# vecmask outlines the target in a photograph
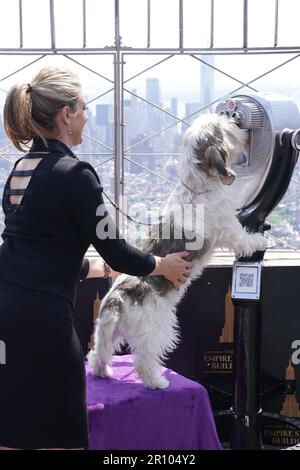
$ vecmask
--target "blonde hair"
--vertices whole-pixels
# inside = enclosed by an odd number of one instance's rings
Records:
[[[53,67],[45,67],[35,76],[30,84],[16,85],[12,87],[7,96],[4,108],[4,123],[5,131],[15,147],[21,151],[28,151],[28,144],[33,138],[38,137],[42,138],[46,144],[47,139],[54,138],[57,131],[55,121],[55,117],[58,111],[65,106],[69,106],[71,112],[75,112],[81,95],[81,85],[78,78],[73,72],[66,70]]]

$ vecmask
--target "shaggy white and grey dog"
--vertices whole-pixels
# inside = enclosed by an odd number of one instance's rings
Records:
[[[151,227],[150,235],[142,248],[158,256],[165,256],[169,253],[182,251],[188,248],[190,252],[186,259],[193,262],[191,277],[176,291],[167,279],[161,276],[138,277],[126,275],[120,275],[102,302],[96,327],[94,347],[88,355],[88,360],[94,374],[101,377],[111,377],[110,363],[113,353],[125,339],[135,357],[134,362],[135,369],[147,388],[168,388],[169,382],[161,373],[161,366],[166,356],[178,345],[179,335],[176,313],[176,307],[194,278],[199,277],[208,263],[215,248],[228,248],[234,251],[237,256],[248,256],[258,250],[265,250],[268,244],[262,234],[250,234],[240,225],[227,185],[231,183],[235,176],[229,165],[244,156],[244,150],[246,135],[235,123],[224,116],[213,114],[205,114],[195,120],[185,133],[180,164],[180,182],[171,195],[166,209],[159,223]],[[184,221],[179,231],[181,235],[175,234],[175,229],[177,217],[172,208],[182,208],[186,205],[192,208],[190,219],[198,207],[204,208],[204,220],[194,222],[190,220]],[[162,237],[170,231],[170,237]]]

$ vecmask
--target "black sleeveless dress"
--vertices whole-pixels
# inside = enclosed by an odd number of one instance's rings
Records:
[[[143,276],[149,274],[155,267],[155,257],[132,247],[115,231],[116,237],[100,238],[97,229],[99,221],[104,226],[108,219],[106,210],[96,212],[99,207],[103,207],[102,188],[97,174],[91,165],[78,159],[68,147],[58,141],[49,141],[46,148],[42,140],[36,139],[27,158],[35,156],[40,152],[46,152],[34,171],[19,206],[10,205],[10,180],[15,170],[11,173],[5,186],[2,203],[5,219],[5,227],[0,248],[0,446],[25,449],[48,448],[69,448],[88,447],[88,429],[85,390],[84,359],[79,341],[73,325],[73,306],[83,258],[88,247],[91,243],[113,269],[130,274]]]

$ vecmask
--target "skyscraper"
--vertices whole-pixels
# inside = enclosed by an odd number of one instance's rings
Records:
[[[176,116],[177,116],[178,110],[178,103],[177,98],[171,98],[171,113],[175,115]]]
[[[200,101],[202,107],[206,106],[213,102],[215,98],[215,70],[208,65],[201,62],[200,76]],[[214,66],[214,55],[206,55],[201,58],[207,63]],[[206,109],[212,111],[213,111],[211,106]]]
[[[154,107],[149,104],[147,107],[147,132],[149,133],[157,131],[162,127],[162,111],[161,111]],[[150,102],[159,106],[160,106],[160,89],[159,80],[156,78],[146,79],[146,99]]]
[[[105,126],[108,124],[109,106],[108,104],[97,104],[96,107],[96,124],[99,125]]]
[[[146,99],[151,102],[157,104],[161,103],[160,102],[160,93],[159,80],[156,78],[146,79]]]
[[[186,103],[185,104],[185,112],[184,117],[185,115],[185,121],[187,121],[191,123],[201,114],[198,112],[201,108],[203,103],[197,102],[188,102]],[[182,135],[186,131],[187,127],[185,123],[181,123],[181,133]]]
[[[2,115],[0,113],[0,139],[3,139],[5,136],[3,123],[2,119]]]

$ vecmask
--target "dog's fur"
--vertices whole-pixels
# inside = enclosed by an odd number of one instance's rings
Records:
[[[201,246],[191,251],[186,259],[193,262],[191,274],[186,283],[181,285],[179,291],[175,290],[167,279],[162,276],[139,277],[122,275],[118,278],[102,302],[95,334],[95,345],[88,355],[89,363],[95,375],[102,377],[111,377],[110,363],[113,351],[126,340],[135,356],[134,365],[146,388],[168,388],[169,382],[161,373],[161,366],[168,353],[175,348],[179,340],[179,335],[176,314],[176,306],[193,280],[200,276],[210,259],[215,248],[229,248],[239,256],[248,256],[258,250],[266,250],[267,244],[262,234],[250,234],[239,223],[226,183],[234,176],[229,166],[240,158],[244,150],[245,140],[245,133],[226,117],[213,114],[206,114],[195,120],[184,135],[181,163],[181,182],[171,195],[165,215],[170,214],[172,206],[190,204],[195,208],[200,204],[204,206],[204,228]],[[151,235],[147,240],[143,248],[157,256],[165,256],[169,253],[186,250],[187,232],[182,230],[183,238],[174,237],[174,214],[170,217],[171,223],[171,239],[162,239],[161,234],[167,221],[163,217],[158,225],[152,227]]]

